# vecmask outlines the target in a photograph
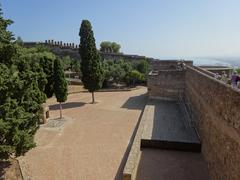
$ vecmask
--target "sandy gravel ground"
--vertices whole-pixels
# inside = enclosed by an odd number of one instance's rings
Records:
[[[146,88],[143,87],[138,90],[125,92],[103,92],[95,93],[98,104],[90,104],[91,100],[91,93],[81,93],[69,95],[68,100],[64,106],[63,114],[66,120],[62,126],[53,128],[41,127],[35,137],[37,143],[37,147],[31,150],[24,156],[19,158],[24,176],[33,180],[107,180],[120,179],[120,175],[124,164],[127,148],[133,132],[146,101]],[[50,114],[51,118],[58,117],[59,115],[58,105],[54,99],[49,99],[48,103],[51,109]]]

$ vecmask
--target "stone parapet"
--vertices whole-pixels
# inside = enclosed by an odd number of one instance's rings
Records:
[[[215,180],[223,179],[223,180],[227,179],[236,180],[240,179],[240,138],[240,91],[232,88],[231,86],[227,85],[220,81],[192,67],[188,67],[186,73],[185,100],[195,125],[197,127],[202,143],[202,151],[205,158],[208,163],[211,177]]]
[[[139,126],[137,127],[137,131],[132,144],[127,160],[123,171],[123,175],[122,180],[135,180],[139,162],[141,153],[140,148],[140,146],[142,135],[145,122],[147,120],[149,113],[148,111],[151,109],[145,107],[145,108],[142,113],[142,116],[140,120]]]

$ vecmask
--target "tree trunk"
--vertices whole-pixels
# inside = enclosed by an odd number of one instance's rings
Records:
[[[59,103],[60,107],[60,119],[62,119],[62,106],[61,102]]]
[[[92,92],[92,104],[95,103],[94,92]]]

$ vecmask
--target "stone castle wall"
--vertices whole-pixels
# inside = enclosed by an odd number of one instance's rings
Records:
[[[151,98],[157,98],[173,100],[177,100],[179,95],[179,93],[183,93],[185,84],[185,71],[171,70],[160,70],[149,74],[148,81],[147,80],[148,87],[148,91],[150,99]]]
[[[181,99],[179,96],[183,97],[183,101],[188,109],[190,117],[198,132],[202,143],[202,152],[206,161],[207,161],[210,174],[213,180],[240,180],[240,100],[240,90],[235,89],[214,78],[214,74],[198,67],[195,67],[191,65],[186,67],[182,72],[172,68],[177,66],[177,61],[165,62],[159,62],[153,69],[148,78],[148,88],[149,96],[156,96],[162,98]]]
[[[180,61],[178,60],[162,60],[158,61],[152,61],[150,62],[150,66],[151,70],[155,71],[164,70],[175,70],[177,67],[177,63]],[[189,66],[193,66],[193,61],[188,60],[184,60],[184,63]]]
[[[199,71],[192,67],[188,67],[185,78],[186,83],[185,90],[185,100],[193,120],[199,132],[202,143],[202,152],[209,165],[210,174],[213,180],[218,180],[224,179],[239,180],[240,178],[240,113],[240,91],[232,89],[231,87]]]
[[[24,46],[27,47],[33,47],[37,45],[44,45],[48,47],[52,52],[58,56],[62,57],[66,56],[70,56],[71,58],[78,59],[80,60],[81,58],[79,52],[79,45],[77,45],[73,43],[64,43],[61,41],[47,40],[44,42],[24,42]],[[155,59],[143,56],[126,54],[120,53],[116,53],[100,52],[99,50],[99,53],[104,61],[118,61],[123,60],[135,63],[145,59],[149,61],[154,61]]]
[[[153,98],[157,98],[173,100],[178,100],[179,94],[183,94],[184,89],[185,85],[185,70],[178,69],[177,65],[179,61],[175,60],[163,60],[159,61],[156,61],[150,62],[151,70],[152,70],[148,77],[148,82],[147,80],[148,88],[148,92],[150,97]],[[191,66],[193,65],[193,61],[184,61],[185,64]]]

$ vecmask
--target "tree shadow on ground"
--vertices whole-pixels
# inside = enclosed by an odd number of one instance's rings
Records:
[[[4,179],[5,169],[11,166],[11,162],[9,161],[0,161],[0,180],[4,180],[5,178]]]
[[[62,105],[63,110],[64,109],[68,109],[80,107],[86,104],[87,103],[79,102],[68,102],[63,104]],[[50,105],[49,108],[51,110],[59,110],[60,106],[59,108],[59,104],[53,104],[55,105]]]
[[[138,96],[134,96],[129,98],[121,107],[122,108],[137,110],[142,110],[145,106],[148,95],[147,97],[147,93],[143,94],[142,94]]]
[[[121,180],[122,178],[124,168],[128,157],[133,143],[135,137],[140,123],[141,121],[145,106],[147,102],[147,93],[137,96],[131,97],[125,102],[121,108],[133,109],[137,109],[141,110],[141,113],[139,117],[136,125],[133,132],[126,150],[124,154],[120,164],[116,175],[114,179],[115,180]]]

